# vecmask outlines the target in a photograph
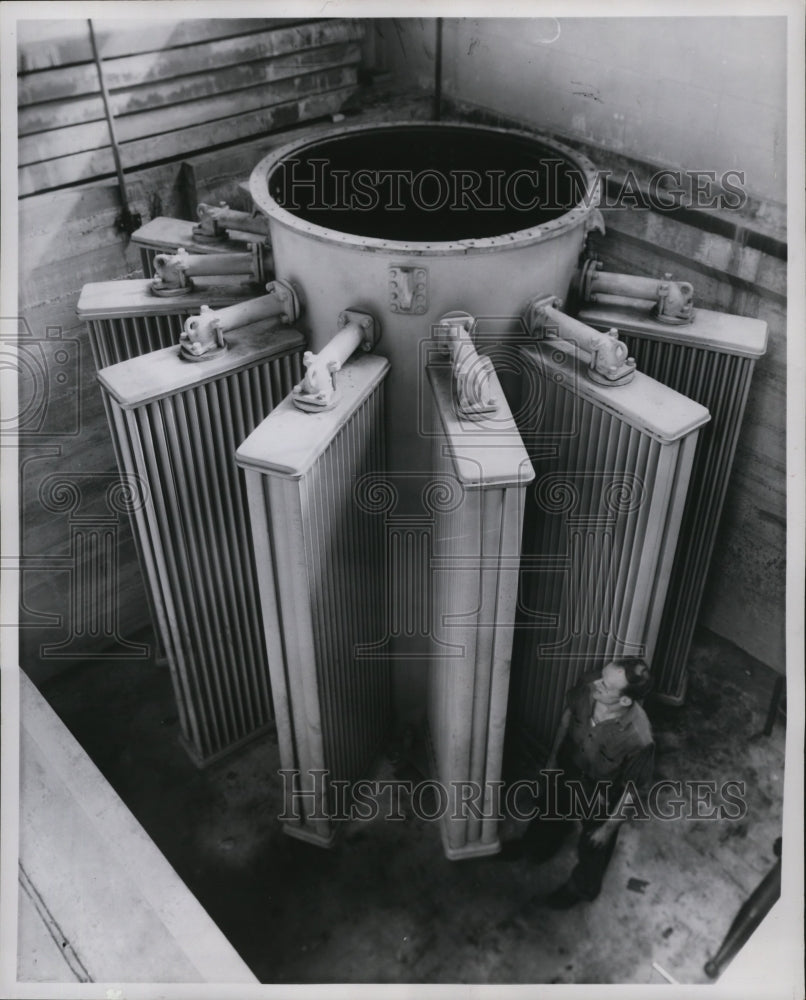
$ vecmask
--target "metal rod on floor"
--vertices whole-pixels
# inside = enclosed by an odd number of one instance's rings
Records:
[[[674,985],[680,985],[678,981],[673,977],[654,960],[652,963],[652,968],[667,982]]]
[[[142,221],[139,215],[133,215],[130,208],[120,152],[114,124],[114,118],[104,75],[101,58],[98,47],[92,20],[88,20],[90,42],[98,75],[100,88],[118,181],[122,208],[122,215],[119,221],[119,227],[130,233],[139,227]]]
[[[704,965],[704,971],[709,978],[716,978],[724,969],[746,943],[780,897],[781,881],[780,837],[775,844],[774,850],[779,856],[772,868],[738,912],[727,933],[716,955]]]

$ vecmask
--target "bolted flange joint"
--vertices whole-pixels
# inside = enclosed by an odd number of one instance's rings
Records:
[[[151,283],[151,293],[160,296],[173,296],[187,294],[194,290],[193,280],[187,274],[190,258],[185,249],[180,247],[174,254],[156,254],[154,259],[155,276]]]
[[[662,322],[677,325],[691,322],[694,315],[693,294],[693,286],[687,282],[673,281],[671,273],[667,273],[658,284],[657,301],[653,311],[655,318]]]
[[[337,325],[340,330],[352,323],[356,323],[360,329],[362,334],[361,349],[366,352],[373,350],[379,337],[374,318],[369,314],[352,310],[344,310],[338,315]]]
[[[289,282],[282,279],[276,279],[266,284],[266,291],[275,296],[279,306],[282,311],[279,315],[279,321],[284,324],[295,322],[300,316],[300,305],[297,293],[293,285]]]
[[[223,324],[218,314],[207,305],[202,305],[199,316],[189,317],[186,321],[179,343],[180,349],[180,356],[186,360],[195,361],[205,360],[220,353],[227,347],[224,335]]]

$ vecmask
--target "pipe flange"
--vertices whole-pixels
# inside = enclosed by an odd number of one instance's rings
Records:
[[[269,293],[275,295],[283,308],[283,312],[281,316],[281,322],[286,324],[296,322],[300,315],[301,309],[298,295],[294,286],[289,282],[283,279],[276,279],[265,284],[265,290]]]
[[[626,385],[633,381],[636,372],[634,367],[635,363],[633,359],[627,359],[633,361],[633,369],[611,378],[602,374],[592,367],[588,368],[588,375],[591,381],[603,386],[610,387],[616,387]]]
[[[184,328],[179,340],[179,352],[182,359],[192,361],[198,361],[217,356],[228,348],[224,336],[221,320],[208,306],[202,305],[199,315],[189,317],[185,322]]]
[[[294,406],[308,413],[318,413],[325,412],[334,408],[341,397],[340,391],[334,380],[334,390],[330,393],[307,394],[303,390],[301,384],[292,389]]]
[[[167,298],[183,296],[191,293],[195,291],[195,287],[192,278],[186,278],[185,284],[176,286],[164,283],[156,284],[160,279],[153,279],[150,289],[152,295],[159,297]]]
[[[580,299],[584,302],[593,300],[593,291],[592,286],[597,274],[602,268],[602,262],[594,258],[589,258],[584,261],[581,270],[579,283],[580,295]]]
[[[362,336],[361,349],[365,352],[371,352],[380,340],[380,329],[373,316],[367,313],[348,309],[341,312],[338,317],[337,324],[338,328],[342,329],[350,323],[355,323],[362,329]]]
[[[194,226],[192,233],[193,239],[196,243],[208,245],[219,245],[229,241],[229,237],[227,231],[211,234],[204,230],[199,226]]]
[[[204,362],[212,359],[226,352],[228,348],[226,344],[221,347],[212,348],[202,354],[194,354],[188,351],[184,345],[180,344],[179,355],[182,360],[190,362]]]

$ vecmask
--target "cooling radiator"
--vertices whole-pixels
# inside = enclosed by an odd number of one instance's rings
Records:
[[[135,279],[86,284],[82,289],[77,306],[77,316],[87,324],[92,352],[97,371],[136,356],[178,344],[185,322],[189,316],[199,313],[203,305],[219,308],[254,296],[254,291],[241,288],[236,283],[229,286],[197,279],[195,291],[172,299],[155,296],[151,290],[151,280]]]
[[[433,772],[444,792],[441,830],[446,856],[452,860],[498,852],[500,792],[511,656],[517,593],[523,507],[527,484],[533,479],[533,470],[497,378],[486,358],[479,358],[469,339],[472,317],[455,316],[442,322],[452,340],[453,364],[433,360],[426,369],[435,405],[432,443],[434,479],[424,499],[432,509],[435,521],[431,578],[431,659],[428,677],[428,739]]]
[[[272,329],[265,319],[227,334],[227,348],[212,352],[199,364],[183,359],[175,346],[137,357],[99,371],[121,471],[136,476],[148,486],[148,501],[133,513],[134,527],[161,639],[169,661],[184,743],[197,765],[207,764],[265,729],[272,721],[269,678],[245,496],[234,456],[238,445],[289,392],[301,373],[302,335],[288,328]]]
[[[291,397],[284,400],[239,448],[236,458],[245,474],[282,768],[286,771],[284,829],[290,835],[326,847],[332,843],[338,827],[334,780],[351,784],[365,773],[388,728],[391,704],[390,666],[376,655],[362,655],[384,632],[384,522],[377,509],[385,498],[384,381],[390,364],[383,358],[366,354],[346,364],[338,377],[338,395],[332,408],[313,413],[298,409]]]
[[[706,408],[635,370],[625,384],[601,384],[590,377],[590,356],[560,339],[550,338],[522,348],[523,388],[517,420],[535,470],[535,481],[526,502],[520,593],[510,696],[511,721],[517,721],[516,737],[530,738],[544,754],[550,745],[563,708],[565,694],[583,673],[599,668],[613,655],[640,655],[652,658],[690,477],[699,428],[710,418]]]
[[[698,309],[688,325],[671,326],[650,317],[645,309],[626,306],[600,305],[586,307],[578,314],[584,322],[598,328],[617,328],[642,372],[709,408],[712,422],[700,434],[693,467],[690,487],[652,663],[656,692],[669,702],[680,704],[685,698],[688,657],[705,585],[755,363],[766,351],[767,327],[763,321]]]

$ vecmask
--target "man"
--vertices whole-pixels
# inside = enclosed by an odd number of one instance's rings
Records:
[[[645,661],[632,656],[607,662],[599,674],[586,676],[567,694],[566,705],[545,769],[546,786],[539,805],[540,812],[510,856],[525,853],[537,862],[545,861],[556,852],[576,817],[582,820],[582,829],[578,846],[578,862],[567,882],[549,896],[546,903],[554,909],[565,909],[583,901],[591,901],[599,894],[604,874],[612,855],[621,823],[642,808],[631,806],[636,792],[643,794],[650,785],[654,760],[654,745],[650,722],[637,700],[646,696],[652,684]]]

